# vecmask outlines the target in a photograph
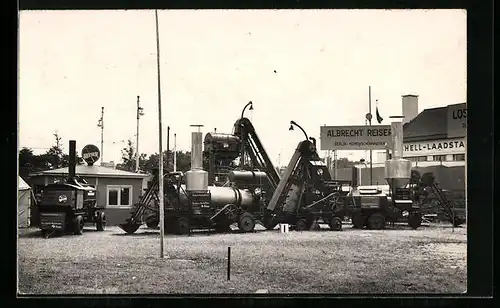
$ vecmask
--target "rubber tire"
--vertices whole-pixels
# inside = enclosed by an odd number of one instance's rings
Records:
[[[307,220],[305,219],[300,219],[296,222],[295,227],[295,231],[304,231],[308,230],[307,224]]]
[[[368,219],[368,228],[372,230],[380,230],[385,228],[386,222],[385,216],[380,213],[373,213]]]
[[[83,231],[84,222],[83,221],[83,217],[80,215],[79,215],[75,217],[73,221],[74,233],[76,235],[82,235]]]
[[[422,219],[421,215],[417,214],[410,214],[408,217],[408,224],[413,230],[417,229],[421,226],[422,220]]]
[[[329,226],[332,231],[341,231],[342,229],[342,222],[341,218],[337,217],[335,217],[330,221]]]
[[[189,234],[191,230],[190,226],[189,219],[188,219],[184,217],[178,217],[176,221],[176,233],[179,235],[184,235]]]
[[[96,223],[96,229],[101,232],[105,230],[106,224],[106,217],[104,212],[99,212],[99,216]]]
[[[251,232],[254,230],[255,226],[255,218],[250,213],[246,212],[241,215],[240,216],[238,220],[238,227],[241,232]]]
[[[357,214],[351,218],[352,226],[352,228],[357,229],[361,229],[364,227],[366,220],[365,216],[361,214]]]

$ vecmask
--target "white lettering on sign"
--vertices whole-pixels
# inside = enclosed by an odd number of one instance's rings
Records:
[[[88,153],[84,153],[83,155],[83,159],[87,159],[93,157],[97,158],[99,157],[99,153],[97,152],[92,152]]]
[[[391,125],[378,125],[376,126],[320,126],[320,132],[321,150],[358,150],[381,149],[385,149],[387,145],[391,145]]]
[[[424,142],[412,143],[405,143],[403,146],[404,152],[404,156],[407,157],[417,155],[425,155],[456,154],[465,153],[466,149],[466,142],[465,138],[459,138],[461,139],[445,140]]]
[[[447,137],[450,138],[466,137],[467,121],[467,106],[465,102],[461,104],[456,104],[447,106],[448,111],[447,112]]]

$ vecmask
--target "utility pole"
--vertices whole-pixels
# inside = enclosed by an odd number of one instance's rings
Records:
[[[101,128],[101,142],[100,157],[101,161],[100,163],[102,167],[102,162],[104,161],[104,157],[103,152],[104,154],[103,145],[103,135],[104,125],[103,121],[104,117],[104,107],[101,107],[101,117],[98,122],[97,126]]]
[[[175,172],[177,171],[176,162],[176,155],[177,157],[176,152],[177,154],[176,149],[176,133],[174,133],[174,140],[173,157],[173,171]]]
[[[157,64],[157,80],[158,102],[158,109],[159,131],[159,173],[158,177],[159,183],[159,201],[160,223],[160,257],[164,258],[164,198],[163,160],[162,141],[162,131],[161,96],[160,66],[159,41],[159,34],[158,17],[157,10],[155,10],[156,30]]]
[[[167,157],[166,161],[167,165],[167,170],[170,171],[169,162],[170,164],[170,143],[169,139],[170,133],[170,126],[168,126],[167,129]]]
[[[139,102],[140,97],[138,95],[137,98],[137,125],[136,144],[136,160],[135,171],[136,173],[139,172],[139,128],[139,124],[140,116],[144,115],[142,106],[141,108],[140,105],[140,100]]]

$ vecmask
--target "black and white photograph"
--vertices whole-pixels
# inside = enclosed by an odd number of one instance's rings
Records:
[[[458,9],[396,10],[369,9],[205,10],[134,9],[130,10],[20,10],[18,17],[18,158],[17,291],[19,295],[120,295],[219,294],[230,295],[337,294],[466,294],[467,288],[467,11]]]

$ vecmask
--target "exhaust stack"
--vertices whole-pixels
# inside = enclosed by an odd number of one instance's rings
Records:
[[[69,157],[68,176],[68,181],[70,182],[74,180],[76,173],[76,141],[74,140],[70,140],[69,143]]]
[[[385,178],[387,182],[393,191],[397,188],[401,188],[405,187],[408,183],[411,177],[411,163],[409,160],[403,159],[403,122],[393,121],[391,124],[392,148],[392,157],[385,162]],[[398,116],[399,117],[390,117],[393,118],[403,118]]]
[[[202,145],[203,141],[202,137],[202,133],[200,129],[203,125],[190,125],[193,127],[197,127],[197,131],[192,132],[191,164],[191,168],[186,174],[186,189],[189,191],[204,191],[208,190],[208,173],[203,170],[202,163]]]

